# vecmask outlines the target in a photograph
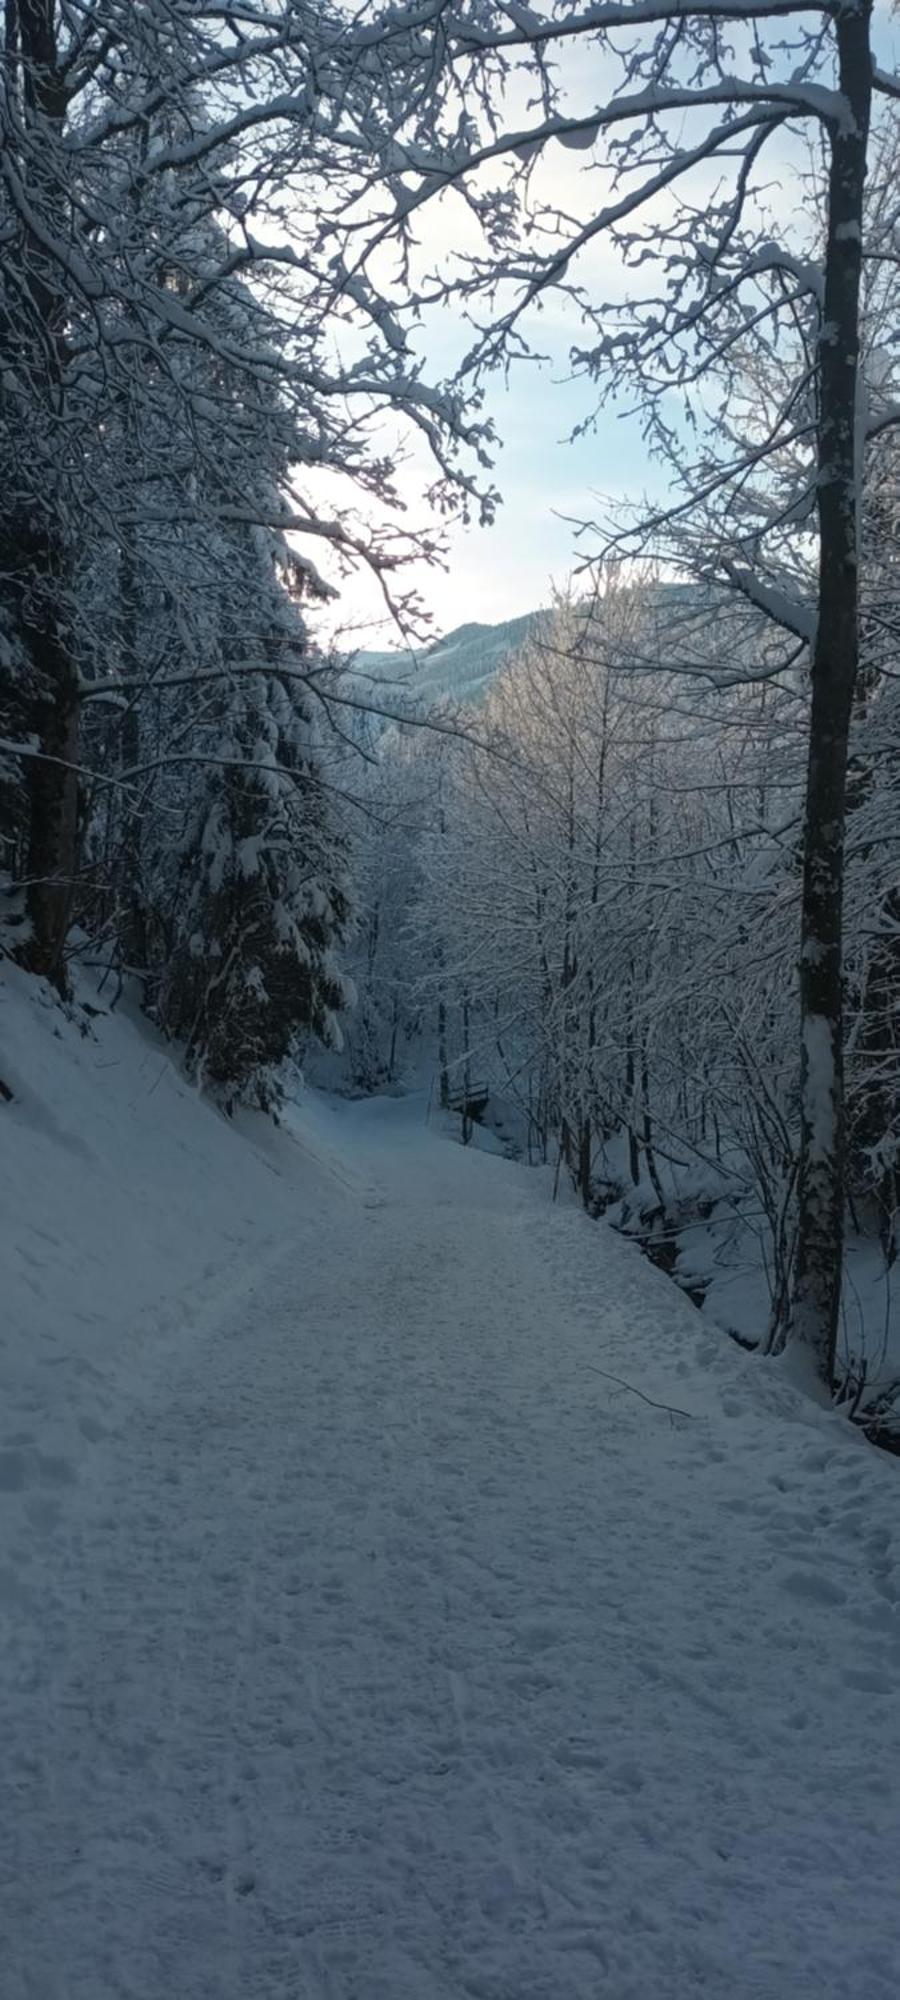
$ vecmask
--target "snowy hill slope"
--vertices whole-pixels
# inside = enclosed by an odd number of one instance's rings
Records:
[[[462,1148],[426,1122],[425,1097],[302,1106],[282,1133],[249,1119],[233,1127],[187,1087],[158,1039],[125,1013],[87,1017],[88,1035],[15,973],[0,985],[0,1073],[16,1095],[0,1107],[4,1370],[0,1410],[0,1993],[9,2000],[599,2000],[896,2000],[900,1977],[896,1860],[900,1845],[900,1491],[896,1465],[767,1366],[715,1338],[677,1289],[609,1228],[550,1198],[553,1175]]]
[[[354,660],[358,671],[401,684],[404,692],[430,704],[445,701],[475,706],[484,699],[491,682],[508,658],[522,646],[527,638],[538,631],[547,614],[538,610],[495,625],[472,623],[462,625],[419,652],[387,651],[361,651]]]
[[[6,1433],[27,1436],[38,1425],[44,1451],[50,1435],[72,1473],[88,1439],[100,1434],[122,1384],[147,1358],[234,1299],[288,1241],[298,1202],[321,1205],[327,1197],[331,1159],[313,1157],[266,1120],[243,1113],[232,1123],[185,1080],[175,1054],[127,1004],[112,1014],[104,997],[84,988],[88,1009],[69,1019],[49,990],[6,964],[0,970],[0,1078],[13,1093],[11,1102],[0,1101],[0,1230],[3,1246],[2,1314],[0,1318],[0,1401]],[[23,1493],[45,1477],[30,1447],[14,1445],[5,1461],[5,1489]]]
[[[359,651],[353,659],[356,670],[399,685],[405,693],[428,703],[448,702],[477,706],[485,697],[495,676],[528,639],[537,636],[548,626],[553,613],[542,608],[490,625],[472,622],[461,625],[420,650]],[[643,588],[648,602],[658,601],[671,632],[678,613],[687,618],[709,602],[709,592],[686,582],[665,582]]]

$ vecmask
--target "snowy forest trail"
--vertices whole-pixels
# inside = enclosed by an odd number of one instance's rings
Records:
[[[321,1200],[298,1203],[295,1237],[227,1303],[221,1300],[146,1359],[76,1490],[60,1481],[42,1562],[40,1611],[17,1622],[3,1677],[0,1903],[4,2000],[681,2000],[894,2000],[900,1969],[897,1905],[900,1597],[897,1469],[737,1352],[725,1353],[674,1288],[613,1234],[548,1201],[543,1178],[432,1136],[416,1100],[343,1109],[321,1166]]]

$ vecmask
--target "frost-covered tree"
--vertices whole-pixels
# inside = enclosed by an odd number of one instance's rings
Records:
[[[800,850],[808,692],[803,673],[770,674],[772,630],[756,609],[726,592],[630,575],[587,598],[571,597],[497,678],[473,732],[443,745],[440,807],[434,806],[412,873],[419,883],[405,935],[407,979],[418,981],[427,1043],[437,1069],[444,1065],[435,1029],[440,1000],[446,1052],[454,1076],[476,1075],[520,1116],[531,1154],[555,1162],[592,1212],[611,1203],[669,1265],[702,1240],[715,1214],[714,1261],[693,1250],[692,1275],[701,1284],[743,1266],[754,1275],[756,1305],[740,1336],[769,1351],[785,1344],[797,1234],[800,1079],[795,1036],[797,930],[802,886]],[[854,1251],[874,1270],[881,1236],[885,1296],[896,1233],[900,991],[896,963],[896,782],[898,735],[892,641],[879,620],[882,679],[877,681],[873,629],[866,632],[867,671],[854,714],[846,888],[848,1190]],[[853,1283],[846,1290],[839,1373],[857,1389],[877,1363],[883,1320],[858,1322]],[[866,526],[872,561],[880,527]]]
[[[92,667],[84,693],[86,755],[94,768],[112,777],[85,811],[85,854],[75,911],[112,958],[140,973],[147,1003],[166,1030],[184,1043],[189,1065],[225,1095],[275,1102],[278,1065],[311,1034],[332,1041],[345,990],[332,953],[346,931],[345,842],[324,773],[325,748],[312,705],[332,679],[314,655],[297,599],[309,590],[310,568],[274,530],[256,524],[277,513],[301,440],[277,377],[278,327],[242,281],[220,282],[210,308],[223,351],[177,346],[168,364],[180,373],[176,393],[146,365],[142,397],[111,421],[94,454],[107,487],[118,495],[116,538],[107,534],[78,573],[81,652]],[[216,269],[223,253],[219,230],[183,214],[195,266]],[[231,355],[250,339],[273,360],[272,374],[247,376]],[[153,219],[153,227],[174,259],[175,231]],[[180,397],[189,376],[191,427],[182,427]],[[221,502],[240,491],[240,508]]]
[[[841,1289],[845,1151],[842,917],[849,730],[860,656],[858,519],[865,443],[897,422],[897,406],[865,386],[859,369],[865,185],[873,93],[896,99],[900,84],[874,61],[870,0],[614,0],[576,7],[426,0],[391,12],[367,29],[370,68],[381,68],[388,135],[381,152],[389,190],[375,233],[348,217],[348,257],[355,246],[361,272],[375,270],[371,244],[400,233],[408,247],[429,204],[460,195],[483,229],[483,243],[456,275],[434,274],[419,287],[422,299],[463,293],[480,321],[468,377],[530,348],[529,310],[556,289],[575,303],[586,329],[572,359],[601,398],[627,390],[643,410],[646,436],[676,483],[672,505],[644,520],[636,542],[664,544],[674,523],[702,513],[710,573],[745,595],[784,635],[784,653],[809,647],[811,691],[804,818],[800,975],[802,1086],[799,1235],[792,1309],[793,1335],[824,1379],[832,1380]],[[766,193],[804,132],[812,133],[818,165],[811,222],[778,222]],[[734,396],[735,372],[744,387],[747,343],[755,337],[784,359],[784,396],[764,420],[753,400]],[[606,237],[635,276],[624,297],[601,296],[590,276],[591,249]],[[798,528],[816,539],[812,591],[799,594],[791,547]],[[569,177],[562,195],[543,171],[557,147],[586,155],[586,173]]]
[[[0,75],[0,471],[3,480],[2,585],[5,617],[23,657],[6,754],[17,780],[8,801],[25,913],[19,951],[32,967],[65,986],[66,940],[83,846],[85,805],[97,776],[85,759],[85,695],[113,664],[115,681],[135,678],[138,615],[153,592],[175,605],[192,586],[192,531],[260,526],[305,536],[306,562],[317,540],[387,576],[420,541],[396,523],[393,464],[378,430],[384,408],[397,408],[438,451],[445,490],[457,446],[480,437],[460,399],[428,391],[403,341],[364,283],[352,281],[317,238],[324,211],[347,205],[368,154],[365,83],[342,10],[278,0],[260,10],[173,0],[136,7],[100,0],[73,9],[59,0],[6,0]],[[263,488],[257,478],[259,424],[280,434],[279,476]],[[244,281],[242,312],[232,310],[237,281]],[[361,504],[379,515],[364,526]]]
[[[440,746],[428,732],[389,728],[377,743],[375,760],[355,783],[360,816],[356,823],[354,887],[358,905],[357,929],[348,963],[358,998],[346,1031],[346,1067],[353,1087],[365,1091],[396,1081],[403,1070],[421,1025],[422,1001],[407,928],[420,877],[422,840],[434,814]]]
[[[347,931],[348,893],[342,864],[344,847],[322,776],[321,753],[303,691],[291,675],[306,645],[299,613],[272,571],[271,551],[258,548],[258,576],[239,644],[228,634],[231,672],[219,682],[202,725],[192,732],[194,762],[182,837],[149,861],[155,906],[150,917],[155,1012],[166,1029],[184,1043],[189,1067],[231,1097],[250,1092],[264,1108],[277,1101],[278,1066],[311,1035],[330,1046],[340,1037],[335,1018],[349,996],[334,953]],[[165,802],[177,785],[163,787],[157,826],[163,827]]]

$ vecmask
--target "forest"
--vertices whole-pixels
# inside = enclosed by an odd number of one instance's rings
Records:
[[[426,1073],[445,1107],[482,1088],[502,1106],[520,1156],[549,1163],[591,1214],[608,1213],[700,1294],[725,1285],[718,1317],[747,1346],[793,1357],[879,1439],[900,1405],[900,1341],[889,1337],[900,1226],[900,402],[897,82],[868,0],[607,0],[533,8],[508,0],[406,0],[386,8],[278,0],[5,0],[0,68],[0,867],[2,952],[69,1002],[81,967],[129,990],[216,1101],[274,1111],[319,1046],[345,1089],[371,1091]],[[569,359],[587,433],[610,398],[627,401],[665,486],[609,511],[585,493],[567,586],[467,699],[427,688],[427,569],[443,560],[445,522],[490,524],[499,506],[490,382],[540,359],[542,314],[561,301],[578,319]],[[342,588],[361,569],[381,592],[393,649],[426,650],[422,685],[333,636]],[[465,330],[464,353],[445,371],[428,360],[434,324],[452,310]],[[460,251],[440,251],[446,215],[461,216]],[[564,196],[547,166],[564,160]]]

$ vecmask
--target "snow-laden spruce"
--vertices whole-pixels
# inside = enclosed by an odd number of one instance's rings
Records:
[[[287,596],[320,589],[315,553],[323,545],[389,582],[403,557],[429,547],[400,519],[394,460],[380,430],[385,408],[422,430],[445,463],[438,482],[449,492],[457,447],[479,448],[481,428],[460,397],[419,381],[402,342],[362,281],[342,269],[326,218],[347,208],[361,175],[369,86],[346,41],[344,11],[278,0],[254,26],[228,7],[176,4],[128,9],[104,0],[73,11],[59,0],[7,1],[0,83],[0,434],[2,629],[0,656],[0,845],[13,947],[22,961],[66,991],[73,942],[147,978],[149,998],[188,903],[207,894],[199,881],[170,908],[171,872],[155,864],[183,852],[183,814],[190,803],[201,851],[208,856],[217,809],[244,854],[228,880],[244,884],[253,841],[276,947],[251,943],[240,975],[233,961],[237,892],[219,960],[236,991],[303,1027],[327,1028],[341,986],[328,954],[341,929],[341,835],[330,832],[321,758],[308,732],[325,680],[300,633],[272,635],[271,563]],[[233,748],[265,767],[242,787],[223,778]],[[173,1009],[193,1048],[208,1030]],[[229,1027],[231,1084],[244,1029]],[[252,696],[238,678],[259,673],[266,692]],[[250,1042],[271,1042],[257,1022]]]

